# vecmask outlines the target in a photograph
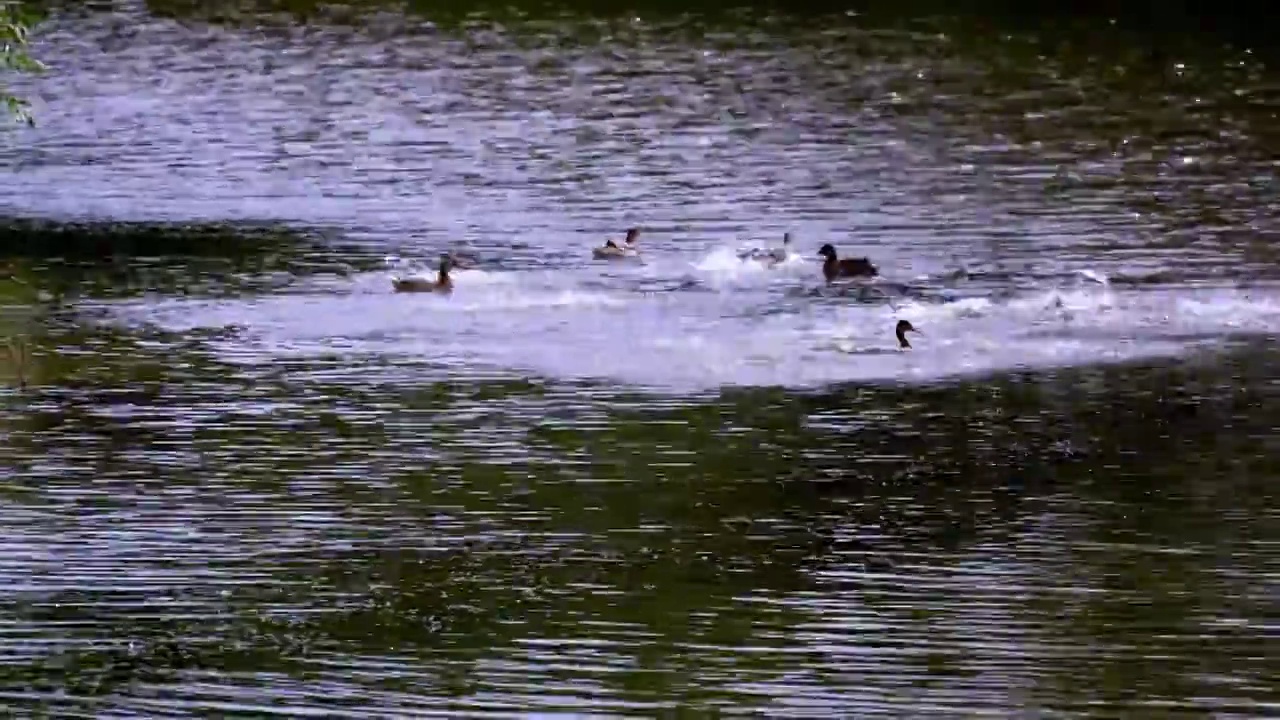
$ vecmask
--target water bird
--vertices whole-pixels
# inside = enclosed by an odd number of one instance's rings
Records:
[[[790,232],[784,234],[781,248],[766,251],[758,248],[754,248],[745,252],[739,253],[739,259],[746,260],[753,260],[761,263],[769,267],[772,267],[785,262],[788,256],[791,239]]]
[[[838,259],[835,248],[829,243],[823,245],[818,252],[818,256],[824,257],[823,272],[828,283],[839,277],[873,277],[878,275],[878,269],[867,257]]]
[[[430,292],[448,294],[452,293],[453,285],[449,273],[454,261],[452,254],[441,254],[437,279],[433,281],[425,278],[394,278],[392,281],[394,292]]]
[[[450,269],[455,271],[471,269],[475,268],[478,262],[475,258],[469,255],[461,254],[455,251],[449,252],[450,262]]]
[[[836,347],[842,351],[860,355],[882,355],[897,354],[912,347],[906,337],[906,332],[912,332],[923,334],[907,320],[899,320],[895,328],[895,335],[899,344],[897,348],[893,348],[885,346],[877,346],[858,348],[852,343],[842,341],[836,342]]]
[[[478,262],[472,255],[464,254],[452,250],[447,253],[450,258],[450,272],[456,272],[477,268]],[[393,270],[398,267],[403,268],[411,267],[417,263],[407,262],[399,256],[389,255],[384,258],[384,266],[388,269]]]
[[[905,335],[908,332],[914,332],[918,334],[923,334],[917,329],[907,320],[900,320],[897,324],[895,330],[895,334],[899,342],[900,348],[905,349],[912,348]]]
[[[639,229],[633,227],[627,231],[623,246],[619,246],[611,239],[607,240],[604,245],[593,249],[593,256],[598,259],[619,259],[637,257],[639,253],[635,246],[639,233]]]

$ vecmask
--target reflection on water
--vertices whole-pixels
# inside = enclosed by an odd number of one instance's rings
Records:
[[[981,31],[944,17],[889,32],[850,18],[737,15],[724,27],[690,17],[405,17],[392,12],[302,24],[249,15],[215,26],[126,9],[54,16],[35,48],[56,71],[27,85],[42,124],[3,145],[13,181],[0,184],[0,209],[59,222],[107,217],[119,224],[6,228],[3,331],[32,335],[32,388],[0,392],[1,485],[0,598],[11,620],[0,632],[0,693],[6,706],[72,715],[518,714],[532,710],[649,715],[678,709],[799,716],[1186,714],[1252,718],[1278,710],[1269,613],[1275,597],[1276,307],[1266,70],[1241,49],[1202,49],[1153,74],[1150,59],[1100,31],[1083,45]],[[394,296],[385,255],[421,261],[451,248],[479,257],[450,298]],[[825,288],[814,252],[829,240],[846,256],[871,255],[886,276],[871,284]],[[589,247],[641,225],[644,263],[613,265],[590,260]],[[771,272],[736,258],[743,247],[772,247],[791,230],[794,256]],[[908,354],[893,350],[892,326],[904,317],[925,331]],[[139,220],[221,223],[192,230],[136,225]]]

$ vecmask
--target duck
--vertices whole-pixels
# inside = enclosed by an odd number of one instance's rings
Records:
[[[768,267],[772,267],[785,262],[788,256],[791,239],[790,233],[784,233],[782,247],[767,251],[756,248],[739,254],[739,258],[743,260],[752,260],[763,264]]]
[[[917,329],[908,320],[901,320],[896,324],[895,333],[901,349],[909,349],[912,347],[906,337],[906,332],[914,332],[918,334],[923,334]]]
[[[469,255],[461,254],[455,251],[449,252],[450,262],[450,271],[457,271],[475,269],[477,265],[477,261]]]
[[[450,254],[442,254],[440,261],[437,279],[433,281],[425,278],[393,278],[392,283],[395,292],[431,292],[445,294],[451,294],[453,287],[453,283],[449,273],[454,261]]]
[[[838,259],[835,248],[829,243],[823,245],[818,252],[818,256],[824,257],[823,273],[828,283],[839,277],[873,277],[878,275],[878,269],[867,257]]]
[[[628,230],[622,248],[611,239],[606,241],[604,245],[593,249],[593,256],[598,259],[618,259],[638,257],[638,250],[634,247],[639,234],[639,229],[634,227]]]
[[[895,329],[895,335],[898,341],[898,347],[876,346],[859,348],[852,343],[845,341],[838,341],[835,346],[843,351],[859,355],[887,355],[900,353],[913,348],[906,337],[906,333],[911,332],[923,334],[907,320],[898,320]]]

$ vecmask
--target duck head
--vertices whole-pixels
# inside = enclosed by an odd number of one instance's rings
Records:
[[[819,257],[823,257],[829,260],[834,260],[836,257],[836,252],[833,246],[829,243],[823,245],[819,250],[817,254]]]
[[[899,342],[900,348],[910,348],[911,346],[905,336],[907,332],[914,332],[918,334],[922,334],[907,320],[901,320],[896,324],[895,334]]]

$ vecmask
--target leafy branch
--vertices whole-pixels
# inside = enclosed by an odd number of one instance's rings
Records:
[[[11,71],[33,73],[43,71],[46,67],[28,54],[28,33],[36,18],[25,11],[19,3],[12,0],[0,0],[0,71]],[[29,111],[27,101],[8,92],[0,86],[0,103],[4,104],[15,118],[30,125],[34,125],[34,119]]]

